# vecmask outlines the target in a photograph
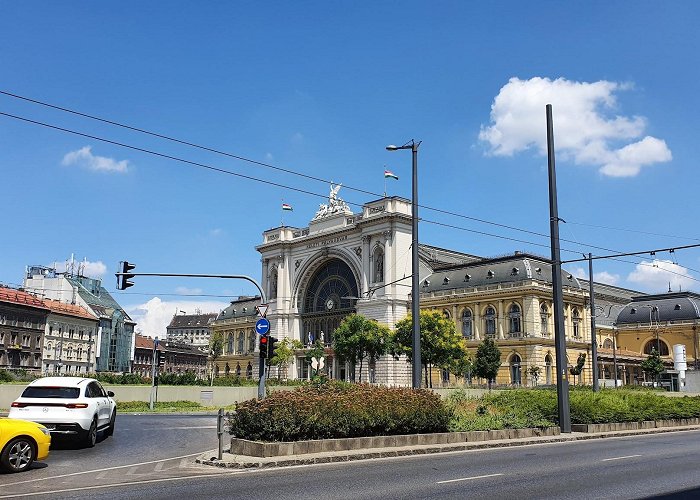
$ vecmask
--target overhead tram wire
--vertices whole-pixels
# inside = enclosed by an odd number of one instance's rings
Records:
[[[43,122],[0,111],[0,115],[28,123],[99,141],[163,158],[221,173],[297,192],[319,198],[325,199],[326,195],[245,174],[174,156],[89,134],[73,130]],[[432,220],[421,217],[420,221],[427,223],[460,230],[491,237],[542,247],[549,248],[549,245],[519,239],[476,230]],[[459,217],[482,222],[539,236],[546,236],[544,234],[478,219],[467,216],[429,207],[423,207],[431,210]],[[615,251],[605,248],[570,240],[560,239],[563,241],[585,247],[608,251]],[[561,248],[562,251],[579,254],[581,250],[576,250]],[[363,204],[350,201],[345,202],[362,209]],[[375,194],[368,191],[355,188],[353,190],[371,194]]]
[[[210,152],[263,167],[268,168],[307,179],[328,184],[330,180],[262,162],[224,151],[148,130],[75,110],[2,90],[0,90],[0,94],[79,116],[155,137],[180,144]],[[549,238],[548,234],[542,233],[504,224],[424,205],[418,204],[420,208],[481,223],[545,238]],[[344,184],[345,189],[380,198],[384,195],[364,189]],[[586,245],[588,247],[608,251],[615,251],[610,249]],[[560,239],[573,244],[583,244],[575,241]]]

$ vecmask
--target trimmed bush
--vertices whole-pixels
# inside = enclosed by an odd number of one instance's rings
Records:
[[[235,437],[251,440],[287,441],[421,433],[446,432],[450,416],[449,409],[438,395],[429,390],[417,389],[378,387],[365,384],[348,384],[335,381],[313,386],[304,386],[292,391],[282,391],[274,393],[262,400],[249,400],[238,404],[228,423],[230,432]]]

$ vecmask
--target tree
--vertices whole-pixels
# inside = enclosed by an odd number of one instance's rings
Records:
[[[365,317],[357,314],[352,314],[345,317],[333,335],[333,349],[339,360],[348,362],[352,365],[353,381],[355,380],[355,366],[359,362],[360,367],[359,373],[360,382],[364,359],[368,356],[370,360],[375,360],[389,351],[391,336],[389,328]]]
[[[656,381],[658,381],[658,375],[663,372],[665,368],[660,356],[656,349],[652,349],[651,353],[648,358],[641,363],[641,367],[643,371]]]
[[[463,377],[465,383],[471,385],[474,366],[474,360],[464,344],[463,346],[462,352],[459,357],[455,359],[449,369],[453,373],[455,373]]]
[[[586,358],[586,354],[580,353],[577,359],[577,365],[570,367],[569,371],[574,377],[578,377],[579,384],[580,382],[580,378]]]
[[[214,368],[217,359],[221,356],[223,352],[223,348],[225,341],[223,333],[220,331],[216,331],[211,334],[209,342],[209,349],[211,362],[212,364],[211,369],[210,384],[213,385],[214,372]]]
[[[437,311],[421,311],[419,320],[421,345],[421,363],[425,373],[426,384],[432,388],[432,366],[437,366],[441,368],[449,368],[458,359],[464,355],[464,338],[456,332],[454,322]],[[396,358],[400,355],[406,355],[411,362],[412,360],[413,330],[413,318],[409,316],[396,323],[396,328],[392,340],[392,353]]]
[[[474,373],[479,377],[487,379],[489,390],[491,390],[491,383],[495,380],[501,365],[501,354],[495,342],[490,338],[485,338],[477,349],[474,369]]]
[[[293,340],[289,338],[286,338],[279,342],[278,342],[275,348],[275,356],[269,360],[270,364],[278,366],[278,373],[281,372],[280,377],[281,378],[287,379],[287,375],[289,364],[293,359],[296,351],[302,349],[304,345],[298,340]]]

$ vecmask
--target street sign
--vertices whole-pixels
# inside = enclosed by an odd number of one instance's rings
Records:
[[[261,304],[255,307],[259,315],[263,318],[267,317],[266,316],[266,313],[268,309],[269,304]]]
[[[270,321],[265,318],[261,318],[259,319],[258,319],[255,325],[255,329],[257,334],[261,335],[265,335],[269,332],[270,328]]]

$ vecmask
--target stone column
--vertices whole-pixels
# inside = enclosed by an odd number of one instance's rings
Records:
[[[458,321],[457,315],[458,311],[458,307],[455,303],[452,307],[452,318],[455,325],[456,331],[460,333],[460,335],[462,334],[461,325]]]
[[[497,325],[497,339],[505,339],[504,328],[504,312],[503,301],[499,299],[498,303],[497,316],[498,314]]]
[[[369,290],[369,284],[371,280],[371,265],[370,246],[371,236],[365,234],[362,238],[362,290],[361,294]]]
[[[472,327],[475,340],[480,341],[481,337],[480,328],[481,324],[480,303],[477,302],[473,308]]]

